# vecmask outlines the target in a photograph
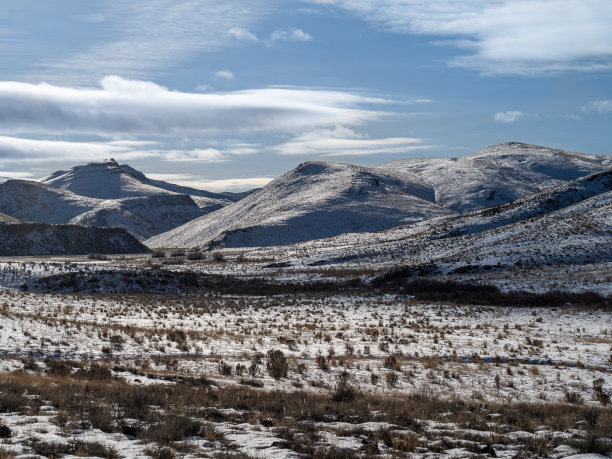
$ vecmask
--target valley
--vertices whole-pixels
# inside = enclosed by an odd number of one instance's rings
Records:
[[[3,253],[0,267],[0,458],[64,456],[127,457],[545,457],[561,458],[583,453],[600,458],[612,454],[612,183],[609,158],[508,142],[458,160],[405,160],[369,168],[337,163],[308,162],[246,195],[211,193],[149,179],[139,171],[111,160],[59,171],[39,182],[10,180],[0,184],[0,235]]]
[[[612,284],[612,267],[607,263],[551,269],[510,270],[439,278],[486,286],[496,277],[502,286],[534,285],[536,292],[553,275],[575,295],[557,298],[530,297],[532,301],[548,301],[545,306],[527,306],[522,298],[501,307],[466,295],[442,301],[428,288],[409,294],[410,283],[374,285],[389,272],[386,268],[347,269],[313,266],[305,270],[271,267],[271,260],[250,262],[248,252],[224,251],[195,257],[174,250],[161,259],[146,255],[108,256],[99,261],[90,257],[8,258],[0,267],[2,283],[10,288],[0,295],[1,334],[0,361],[4,406],[0,421],[12,434],[1,446],[7,452],[51,451],[119,457],[129,455],[281,457],[364,457],[397,455],[465,457],[494,454],[498,457],[541,455],[562,457],[584,451],[607,451],[611,415],[607,403],[611,379],[612,321],[610,297],[579,293],[596,288],[606,294]],[[80,395],[78,405],[65,403],[53,384]],[[26,390],[32,399],[26,402],[18,400]]]

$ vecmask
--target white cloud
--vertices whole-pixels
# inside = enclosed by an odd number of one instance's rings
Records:
[[[356,125],[385,116],[384,112],[370,110],[366,108],[372,104],[383,104],[391,101],[342,91],[287,88],[270,88],[218,93],[188,93],[170,90],[147,81],[128,80],[114,76],[103,78],[100,88],[80,89],[55,86],[42,83],[37,85],[13,82],[0,82],[0,130],[7,134],[64,135],[68,134],[93,135],[114,138],[145,134],[148,138],[179,135],[183,133],[219,133],[225,135],[240,132],[283,132],[338,125]]]
[[[221,71],[217,71],[214,75],[214,79],[219,79],[232,80],[236,78],[233,72],[229,70],[219,70]]]
[[[229,30],[229,34],[235,38],[239,40],[258,42],[258,37],[247,29],[239,27],[234,27]]]
[[[283,41],[306,42],[312,40],[312,36],[308,33],[299,28],[295,28],[279,29],[275,31],[266,39],[259,39],[255,34],[244,28],[233,28],[229,30],[229,34],[238,40],[263,43],[267,46],[271,46],[278,41]]]
[[[117,140],[115,141],[111,141],[106,143],[107,145],[120,147],[131,148],[150,147],[159,143],[155,141],[143,140]]]
[[[56,141],[48,140],[37,140],[0,136],[0,152],[2,152],[0,159],[0,163],[30,163],[39,161],[44,159],[70,160],[79,162],[96,160],[130,150],[129,146],[116,142],[105,143],[85,142]]]
[[[579,108],[585,112],[592,112],[594,111],[603,114],[607,113],[612,112],[612,100],[595,100],[597,101],[592,101]]]
[[[80,163],[91,161],[96,161],[113,156],[119,160],[150,159],[154,158],[159,160],[177,162],[212,163],[224,162],[230,160],[232,156],[239,156],[254,153],[258,151],[253,144],[230,143],[224,150],[212,147],[187,149],[165,148],[156,142],[148,141],[134,141],[130,140],[103,142],[87,142],[27,139],[14,137],[0,136],[0,164],[33,164],[42,160],[69,161]],[[150,148],[157,145],[163,148]]]
[[[198,189],[204,189],[215,192],[236,191],[245,191],[264,186],[274,178],[265,177],[235,178],[216,180],[209,180],[191,174],[179,173],[146,173],[147,177],[152,179],[165,181],[176,184],[190,187]]]
[[[259,188],[264,186],[273,180],[273,178],[267,177],[252,177],[248,178],[238,178],[215,180],[211,180],[198,182],[200,187],[207,190],[215,192],[228,191],[246,191],[255,188]]]
[[[508,110],[510,111],[500,112],[496,113],[493,118],[496,122],[503,123],[512,123],[524,115],[524,113],[520,111],[516,111]]]
[[[215,192],[236,191],[245,191],[264,186],[274,178],[265,177],[235,178],[216,180],[208,180],[191,174],[179,173],[171,173],[167,174],[159,173],[146,173],[147,177],[156,180],[161,180],[180,185],[187,186],[198,189],[204,189]]]
[[[99,24],[101,32],[87,37],[94,42],[88,47],[79,46],[72,48],[81,50],[66,57],[65,47],[61,56],[50,55],[23,69],[28,73],[21,78],[31,80],[44,78],[48,81],[75,84],[90,84],[110,73],[133,78],[145,78],[160,70],[187,59],[197,53],[215,50],[230,43],[235,37],[227,31],[245,29],[268,15],[275,4],[275,0],[235,0],[231,2],[221,2],[214,0],[100,0],[100,16],[105,20]],[[32,74],[32,68],[40,69],[39,74]],[[73,12],[68,4],[68,15]],[[15,40],[11,35],[7,40]]]
[[[196,148],[198,149],[186,150],[170,150],[160,151],[160,156],[169,161],[187,161],[210,162],[223,162],[228,160],[227,155],[214,148]]]
[[[298,28],[291,28],[287,29],[279,29],[272,33],[266,43],[270,45],[277,41],[293,41],[306,42],[312,40],[312,36],[309,34]]]
[[[3,181],[3,179],[19,179],[30,180],[34,179],[34,178],[33,174],[29,172],[11,171],[0,171],[0,181]]]
[[[417,0],[310,0],[316,3],[328,3],[352,12],[384,29],[395,32],[419,34],[448,38],[437,42],[442,45],[454,45],[465,52],[451,60],[451,65],[471,68],[487,74],[543,74],[561,71],[598,71],[612,68],[612,3],[608,0],[431,0],[427,1]]]
[[[306,133],[276,147],[277,152],[284,155],[308,155],[331,156],[358,156],[388,153],[403,153],[418,149],[425,149],[430,147],[420,144],[422,139],[412,138],[383,138],[373,139],[365,138],[351,129],[337,125],[334,129],[319,129]]]

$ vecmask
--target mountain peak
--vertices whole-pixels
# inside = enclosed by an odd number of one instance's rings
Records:
[[[612,157],[604,155],[596,155],[577,153],[559,149],[513,141],[490,146],[477,153],[455,159],[443,158],[425,158],[401,160],[379,165],[379,168],[398,172],[415,174],[435,189],[436,203],[459,212],[501,204],[554,185],[602,170],[612,165]]]
[[[348,232],[362,232],[382,229],[441,216],[451,215],[455,213],[433,203],[435,197],[432,188],[419,181],[415,182],[406,174],[395,174],[385,171],[342,163],[306,162],[271,182],[257,192],[239,201],[168,232],[154,237],[146,242],[152,246],[195,247],[223,245],[229,247],[266,246],[292,243],[332,236]]]
[[[75,166],[69,169],[57,171],[42,179],[41,182],[54,188],[70,191],[79,195],[92,198],[107,199],[118,199],[130,197],[172,194],[172,192],[161,189],[142,182],[138,176],[120,166],[113,157],[105,160]]]
[[[86,168],[94,168],[103,167],[111,169],[116,169],[120,168],[119,164],[115,160],[114,158],[107,158],[100,161],[94,161],[84,164],[75,166],[69,169],[74,170]]]
[[[290,173],[302,175],[318,175],[333,168],[338,169],[342,166],[351,167],[347,164],[334,163],[315,161],[309,161],[300,164],[292,171]]]
[[[563,150],[536,145],[513,141],[489,146],[472,156],[498,155],[511,154],[533,154],[538,152],[547,153],[570,153]]]

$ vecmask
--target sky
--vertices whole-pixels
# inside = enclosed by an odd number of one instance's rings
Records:
[[[336,161],[368,166],[404,158],[431,156],[456,157],[474,153],[492,144],[516,141],[594,154],[612,154],[612,1],[606,0],[180,0],[2,0],[0,22],[0,177],[38,179],[57,170],[112,157],[155,178],[216,191],[240,191],[260,186],[305,161]]]

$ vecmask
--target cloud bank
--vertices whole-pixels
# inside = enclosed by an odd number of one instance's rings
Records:
[[[470,68],[486,74],[508,74],[529,75],[563,71],[597,71],[612,69],[612,3],[608,0],[472,0],[468,1],[450,0],[363,0],[311,0],[311,2],[332,5],[351,12],[383,29],[398,33],[421,34],[439,38],[438,43],[442,45],[451,45],[462,49],[463,53],[450,61],[450,65]]]
[[[28,72],[28,79],[52,76],[54,82],[68,82],[72,84],[90,84],[109,74],[118,74],[132,78],[146,78],[155,72],[191,58],[194,54],[216,50],[230,43],[233,39],[228,30],[245,28],[259,21],[273,11],[277,0],[234,0],[230,3],[211,0],[101,0],[97,7],[102,11],[95,18],[97,34],[92,32],[88,39],[93,42],[83,50],[67,56],[53,56],[36,64],[39,71],[38,76],[32,68]],[[67,5],[66,15],[74,14],[76,10]],[[15,39],[10,34],[5,41]]]
[[[215,192],[232,191],[244,191],[262,187],[274,179],[267,177],[257,177],[239,178],[215,180],[209,180],[195,176],[191,174],[181,174],[183,173],[173,174],[147,173],[147,177],[157,180],[161,180],[198,189],[204,189]]]
[[[389,101],[348,92],[292,88],[269,88],[220,93],[189,93],[170,90],[148,81],[128,80],[114,76],[103,78],[100,88],[78,89],[42,84],[35,85],[15,82],[0,82],[0,129],[5,133],[63,135],[72,134],[101,136],[111,138],[124,138],[128,136],[175,136],[187,133],[213,133],[224,134],[302,130],[337,125],[358,125],[369,120],[380,118],[385,113],[369,109],[370,105],[383,104]]]
[[[365,137],[346,127],[338,126],[333,129],[322,129],[310,131],[276,147],[279,154],[286,155],[346,156],[360,156],[387,153],[403,153],[417,149],[426,149],[430,147],[421,144],[421,139],[400,137],[371,139]]]
[[[28,139],[4,136],[0,136],[0,163],[4,164],[11,163],[18,163],[37,162],[43,159],[47,159],[51,158],[72,160],[81,162],[98,160],[102,157],[108,157],[120,153],[129,151],[143,144],[126,145],[114,142],[103,143],[89,142],[41,140]]]

